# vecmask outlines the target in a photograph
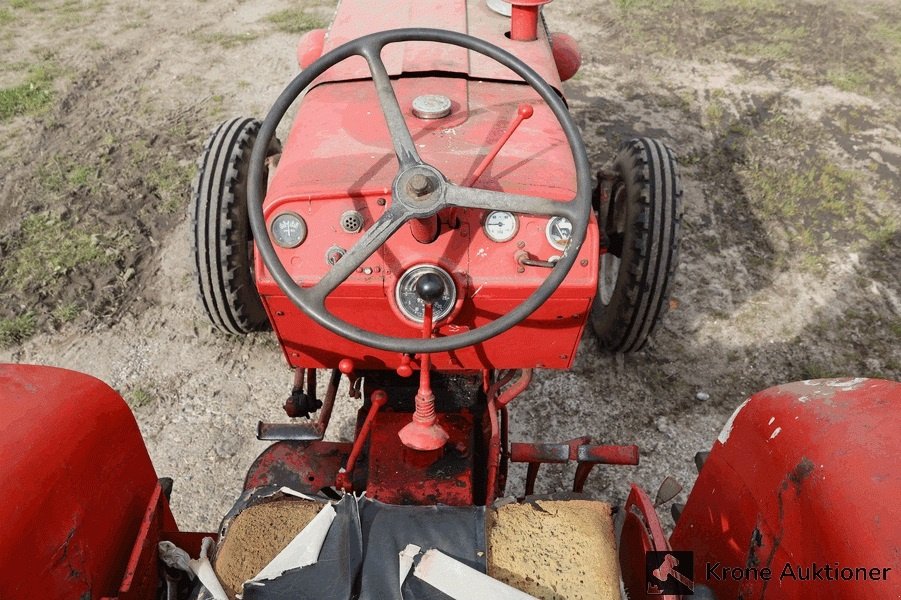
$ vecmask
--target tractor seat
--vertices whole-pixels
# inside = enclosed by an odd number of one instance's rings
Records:
[[[409,543],[419,546],[423,552],[433,548],[472,568],[541,600],[621,599],[620,575],[609,504],[587,499],[543,500],[498,504],[494,507],[397,506],[348,495],[334,506],[336,513],[316,564],[289,571],[261,585],[243,584],[258,574],[321,510],[324,503],[278,495],[250,505],[225,522],[213,565],[230,599],[242,594],[245,600],[260,600],[284,598],[349,598],[358,592],[361,600],[401,597],[405,600],[449,598],[410,572],[401,585],[398,572],[399,554]]]

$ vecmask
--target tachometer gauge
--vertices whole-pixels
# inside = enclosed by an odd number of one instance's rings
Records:
[[[484,230],[487,237],[495,242],[505,242],[511,240],[516,234],[518,230],[518,219],[514,214],[504,211],[492,211],[487,216],[484,223]]]
[[[272,220],[270,229],[272,233],[273,241],[280,246],[284,248],[293,248],[301,244],[305,239],[307,232],[306,224],[300,216],[291,212],[285,212],[277,216]]]
[[[423,275],[430,273],[438,276],[444,285],[444,291],[441,297],[433,303],[433,322],[437,322],[449,315],[452,311],[457,298],[456,286],[450,274],[439,267],[431,265],[418,265],[407,270],[397,283],[395,290],[395,298],[398,306],[405,317],[415,322],[422,323],[424,319],[425,309],[425,304],[416,291],[416,284]]]
[[[556,250],[564,251],[567,247],[572,237],[573,229],[572,223],[565,217],[556,216],[550,219],[547,224],[546,235],[548,241]]]

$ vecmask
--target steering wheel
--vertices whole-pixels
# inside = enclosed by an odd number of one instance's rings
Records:
[[[435,29],[407,28],[370,34],[347,43],[327,53],[294,78],[278,98],[261,125],[251,157],[248,178],[248,212],[254,239],[263,262],[279,287],[296,306],[319,325],[345,338],[369,347],[402,353],[427,353],[448,351],[480,343],[509,329],[525,319],[547,300],[562,282],[574,263],[585,238],[591,210],[591,179],[588,158],[578,130],[561,98],[551,86],[519,58],[496,46],[465,34]],[[569,219],[574,228],[570,242],[559,260],[536,290],[513,310],[491,322],[463,333],[439,338],[394,337],[362,329],[335,316],[325,308],[325,299],[376,251],[406,222],[431,216],[448,206],[536,215],[559,216]],[[390,205],[352,248],[313,286],[303,289],[293,280],[279,260],[268,234],[262,207],[265,185],[263,178],[266,150],[287,110],[305,89],[328,69],[352,56],[361,56],[367,61],[398,160],[399,170],[393,181]],[[423,162],[419,156],[380,55],[384,45],[407,41],[438,42],[462,47],[494,59],[520,76],[536,91],[555,115],[568,141],[576,169],[577,190],[574,199],[564,201],[464,187],[450,183],[439,170]]]

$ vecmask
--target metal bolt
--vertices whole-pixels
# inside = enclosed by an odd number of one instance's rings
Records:
[[[424,196],[433,190],[429,178],[422,174],[417,173],[411,177],[408,183],[408,188],[411,193],[419,197]]]
[[[588,266],[589,263],[588,259],[583,259],[580,261],[580,265],[584,267],[587,266]]]
[[[517,243],[517,247],[521,249],[525,247],[526,244],[525,241],[520,241]]]
[[[377,201],[377,205],[382,206],[386,205],[386,199],[384,198],[378,198]]]
[[[518,273],[523,273],[525,272],[525,268],[523,266],[519,266],[521,267],[518,267]]]
[[[365,275],[371,275],[373,271],[372,268],[368,267],[364,267],[362,271]]]

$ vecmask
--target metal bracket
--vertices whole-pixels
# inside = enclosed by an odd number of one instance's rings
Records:
[[[338,369],[332,369],[328,386],[317,421],[313,422],[285,423],[276,423],[258,422],[257,433],[257,439],[268,441],[311,441],[322,440],[329,422],[342,374]]]

